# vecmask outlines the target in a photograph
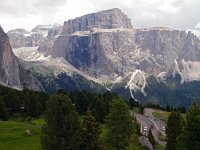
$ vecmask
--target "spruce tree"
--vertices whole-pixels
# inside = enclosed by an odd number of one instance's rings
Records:
[[[156,142],[153,136],[151,129],[149,131],[148,138],[154,149]]]
[[[38,117],[40,112],[39,111],[39,99],[38,95],[34,94],[30,97],[29,103],[28,110],[30,116],[33,117]]]
[[[172,112],[169,116],[167,124],[166,132],[167,140],[166,150],[176,150],[176,144],[177,140],[176,140],[177,138],[180,134],[182,130],[184,123],[182,115],[181,116],[180,112]]]
[[[178,139],[177,149],[180,150],[199,150],[200,148],[200,109],[196,102],[193,102],[191,106],[186,115],[186,124],[184,129]]]
[[[7,108],[4,102],[2,102],[4,101],[0,99],[0,120],[7,121],[9,117],[9,113]]]
[[[134,128],[131,116],[130,115],[129,108],[127,104],[124,100],[120,99],[116,99],[112,101],[110,111],[107,118],[106,125],[108,129],[108,135],[107,139],[108,139],[107,143],[113,148],[117,150],[122,150],[126,149],[130,142],[131,135],[133,134]]]
[[[100,137],[101,129],[98,123],[97,123],[90,110],[89,109],[86,113],[86,116],[84,117],[83,124],[83,136],[82,134],[83,139],[82,142],[83,140],[82,149],[85,150],[102,150],[103,148],[102,144],[100,140]]]
[[[42,133],[41,140],[42,148],[46,150],[78,150],[80,145],[81,127],[79,118],[71,101],[68,96],[60,95],[55,95],[50,98],[50,99],[47,106],[44,117],[45,121],[45,124],[42,129]]]

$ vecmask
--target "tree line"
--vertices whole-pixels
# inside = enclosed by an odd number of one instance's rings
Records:
[[[118,150],[135,149],[142,150],[142,148],[139,144],[137,140],[140,132],[139,127],[135,119],[134,123],[133,119],[130,114],[129,107],[125,100],[110,93],[106,93],[102,95],[99,95],[99,99],[107,98],[111,98],[108,102],[104,103],[100,101],[103,105],[97,105],[104,110],[102,121],[100,118],[102,116],[97,113],[102,113],[95,109],[95,105],[100,104],[99,102],[94,102],[88,98],[84,105],[80,105],[81,99],[85,101],[88,93],[92,98],[95,95],[86,92],[84,96],[82,92],[75,92],[75,95],[71,93],[68,95],[64,93],[59,93],[51,97],[47,104],[47,108],[44,115],[45,123],[42,129],[42,133],[41,140],[42,149],[47,150],[56,150],[54,149],[63,150],[104,150],[109,149]],[[102,129],[102,124],[104,127],[105,137],[103,141],[100,136]],[[76,96],[80,94],[83,96],[77,98]],[[105,106],[108,105],[108,108]],[[108,112],[105,110],[108,109]],[[95,100],[98,101],[98,99]]]
[[[42,116],[45,122],[44,126],[42,127],[41,142],[41,148],[47,150],[62,150],[67,149],[76,150],[102,150],[111,149],[116,150],[133,149],[141,150],[143,149],[138,142],[138,138],[140,133],[139,126],[135,119],[130,114],[130,103],[115,94],[108,92],[102,94],[92,93],[84,91],[76,91],[67,93],[60,89],[55,95],[51,95],[41,92],[35,92],[27,90],[19,91],[3,87],[0,87],[0,120],[8,120],[9,116],[17,117],[19,116],[36,118]]]

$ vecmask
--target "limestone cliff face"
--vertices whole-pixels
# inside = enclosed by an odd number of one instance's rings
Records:
[[[110,78],[115,79],[118,75],[123,75],[126,71],[135,69],[135,64],[134,60],[129,59],[133,57],[136,52],[136,46],[134,43],[133,35],[134,33],[132,25],[130,20],[121,10],[117,9],[111,9],[87,15],[64,22],[63,31],[63,35],[61,36],[55,41],[52,53],[54,57],[63,57],[73,65],[77,68],[86,73],[97,78],[106,79]],[[133,66],[128,69],[123,66]]]
[[[31,73],[23,68],[22,63],[14,54],[11,47],[8,36],[7,35],[0,26],[0,84],[13,88],[15,88],[21,90],[24,88],[36,91],[42,91],[43,89],[43,87],[41,86],[39,81],[34,77],[33,77]],[[21,32],[22,32],[22,30],[18,31]]]
[[[114,9],[107,10],[91,14],[86,15],[81,17],[76,18],[72,20],[67,20],[69,21],[64,22],[63,33],[64,35],[71,34],[77,31],[85,31],[89,30],[93,28],[105,29],[120,28],[125,28],[129,29],[132,28],[131,20],[119,9],[118,8],[114,8]]]
[[[179,53],[182,49],[186,39],[187,34],[183,31],[174,30],[163,28],[152,28],[150,29],[142,29],[136,30],[135,38],[135,42],[142,51],[145,51],[151,55],[152,59],[154,59],[155,63],[159,66],[161,67],[159,71],[167,71],[174,62],[175,59],[179,57]]]
[[[181,65],[182,60],[189,61],[199,61],[200,53],[199,39],[191,33],[185,33],[187,32],[162,27],[158,27],[146,29],[132,29],[132,25],[126,26],[123,23],[120,28],[109,28],[109,26],[100,27],[96,26],[89,29],[85,26],[84,28],[73,28],[74,24],[68,25],[67,26],[65,21],[63,29],[63,35],[58,38],[54,44],[54,47],[52,53],[54,57],[63,57],[78,69],[94,77],[102,79],[114,80],[120,76],[124,77],[137,69],[141,70],[148,74],[152,74],[157,75],[163,72],[168,72],[176,62],[178,71],[185,70],[182,64]],[[88,19],[93,16],[99,16],[102,12],[95,13],[97,14],[86,15]],[[80,20],[85,20],[85,16],[77,18]],[[117,22],[122,22],[122,20],[128,20],[130,19],[120,18],[121,20]],[[116,10],[108,10],[109,14],[116,14],[114,13],[109,13]],[[72,27],[74,30],[67,30]],[[76,22],[75,20],[70,21],[72,22]]]
[[[9,31],[8,31],[7,35],[8,33],[9,38],[12,48],[30,47],[40,47],[39,50],[43,52],[48,50],[48,48],[52,48],[52,47],[51,41],[55,41],[56,36],[60,35],[62,30],[62,27],[59,25],[39,25],[34,28],[33,28],[31,32],[27,31],[23,29],[16,29]],[[51,43],[51,46],[48,45],[50,45]]]
[[[15,55],[13,54],[8,37],[6,33],[5,33],[1,27],[0,28],[0,82],[1,82],[7,85],[14,86],[21,86],[20,82],[19,73],[19,67],[17,59]]]
[[[122,76],[130,71],[136,70],[136,65],[134,59],[137,52],[137,48],[134,42],[133,36],[134,34],[132,29],[125,29],[121,30],[119,29],[107,30],[101,29],[101,31],[97,30],[89,33],[85,32],[69,35],[71,36],[60,36],[55,43],[54,48],[54,57],[63,57],[74,66],[80,70],[94,77],[103,79],[106,78],[110,78],[114,79],[120,75]]]
[[[153,61],[148,61],[145,65],[141,66],[141,62],[140,65],[142,70],[146,70],[144,68],[148,66],[151,68],[151,66],[155,66],[156,63],[159,67],[160,66],[156,72],[160,72],[165,71],[165,72],[169,71],[174,64],[175,63],[177,63],[177,67],[179,67],[180,71],[185,70],[182,62],[189,61],[195,62],[200,60],[200,41],[195,35],[190,32],[186,33],[185,31],[180,31],[171,29],[163,28],[152,28],[150,29],[142,29],[136,30],[135,38],[135,42],[142,51],[145,51],[151,55],[151,59],[154,59],[154,64]]]

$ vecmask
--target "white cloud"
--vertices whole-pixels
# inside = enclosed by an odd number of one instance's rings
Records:
[[[25,28],[30,31],[32,28],[39,24],[45,24],[45,22],[43,20],[42,16],[32,15],[28,15],[20,17],[14,18],[8,15],[3,16],[5,17],[0,16],[0,21],[1,21],[0,23],[4,30],[7,31],[12,29],[21,28]]]
[[[193,33],[200,39],[200,22],[198,23],[197,23],[195,27],[193,28],[195,29],[191,29],[187,31],[191,31]]]
[[[141,14],[142,16],[143,17],[152,19],[156,19],[156,18],[155,14],[149,12],[145,12]]]
[[[30,29],[34,27],[35,25],[43,23],[44,24],[53,24],[57,22],[61,24],[68,19],[73,18],[97,11],[113,8],[119,8],[127,14],[131,18],[132,22],[135,27],[146,26],[144,27],[157,26],[165,26],[178,29],[194,29],[195,25],[199,22],[200,15],[199,11],[200,5],[200,1],[196,0],[99,0],[101,1],[93,0],[61,0],[57,1],[53,0],[1,0],[0,11],[0,23],[6,31],[15,28],[23,28]]]
[[[196,24],[198,25],[195,26],[195,30],[196,29],[200,30],[200,22]]]
[[[131,7],[132,1],[133,0],[120,0],[118,1],[127,7]]]
[[[166,13],[170,13],[169,14],[171,13],[174,14],[178,13],[178,12],[180,9],[180,7],[175,7],[169,4],[164,4],[166,5],[159,6],[158,9]]]
[[[54,19],[55,22],[59,22],[62,23],[62,22],[67,20],[69,19],[73,19],[73,18],[81,16],[92,12],[93,10],[93,3],[90,2],[90,0],[86,0],[82,1],[78,0],[68,0],[68,1],[63,4],[63,5],[59,7],[57,12],[55,12]]]

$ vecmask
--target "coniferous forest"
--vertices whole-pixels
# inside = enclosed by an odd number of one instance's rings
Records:
[[[147,149],[146,147],[141,145],[138,139],[141,135],[141,126],[131,114],[132,110],[140,114],[144,114],[144,108],[147,107],[162,110],[170,113],[166,125],[166,150],[190,150],[192,145],[194,145],[193,149],[196,150],[200,149],[199,138],[200,108],[196,102],[194,101],[188,110],[184,107],[174,108],[170,106],[162,106],[150,104],[144,106],[135,101],[134,99],[126,100],[112,93],[108,92],[101,94],[92,93],[84,91],[78,91],[67,93],[60,89],[56,94],[52,95],[40,92],[33,92],[28,90],[20,91],[4,87],[0,87],[1,94],[0,101],[0,124],[18,119],[21,122],[27,122],[34,125],[34,120],[40,119],[42,122],[39,127],[38,139],[38,148],[46,150],[105,150],[109,149],[114,150],[140,150]],[[148,138],[154,149],[165,149],[164,147],[158,147],[151,130],[150,130],[147,138]],[[31,136],[35,134],[32,130],[25,131]],[[187,115],[182,115],[184,112]]]

